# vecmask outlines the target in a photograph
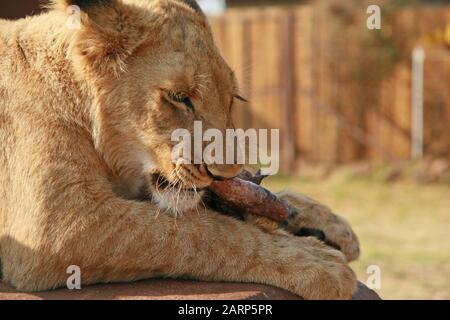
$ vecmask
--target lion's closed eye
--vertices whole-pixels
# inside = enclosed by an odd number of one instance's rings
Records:
[[[195,112],[195,107],[190,97],[187,95],[181,92],[167,92],[165,95],[166,100],[171,104],[177,107],[181,107],[180,106],[184,107],[193,112]]]

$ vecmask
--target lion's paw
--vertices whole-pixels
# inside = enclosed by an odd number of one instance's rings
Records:
[[[305,299],[312,300],[329,300],[333,299],[344,300],[350,300],[356,290],[357,284],[356,276],[352,269],[348,266],[346,259],[342,253],[325,245],[316,239],[312,238],[296,238],[293,242],[299,251],[294,256],[290,258],[289,275],[285,280],[287,283],[283,285],[287,289],[300,295]]]
[[[312,236],[339,250],[344,254],[348,261],[356,260],[360,254],[360,247],[358,238],[347,221],[343,218],[335,214],[328,208],[324,206],[304,195],[284,192],[278,195],[282,199],[286,201],[296,209],[286,226],[286,230],[298,236]]]

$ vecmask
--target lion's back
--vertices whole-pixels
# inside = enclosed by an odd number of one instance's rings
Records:
[[[48,126],[54,116],[61,112],[51,110],[54,105],[68,106],[69,102],[58,100],[55,95],[61,92],[58,77],[52,69],[51,60],[63,61],[63,49],[51,45],[56,35],[51,24],[61,25],[61,21],[55,21],[58,17],[51,13],[39,16],[12,21],[0,19],[0,200],[0,236],[4,232],[6,216],[20,214],[18,208],[22,206],[25,200],[19,197],[24,197],[23,192],[18,192],[31,183],[28,179],[26,172],[35,165],[43,148],[37,143],[43,139],[48,145],[52,143],[50,136],[56,132],[50,133]],[[66,97],[62,94],[60,100]]]

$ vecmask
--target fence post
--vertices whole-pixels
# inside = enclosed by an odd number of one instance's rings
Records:
[[[412,99],[411,113],[412,117],[411,136],[411,156],[413,160],[419,160],[423,158],[424,150],[424,142],[423,138],[424,126],[423,94],[424,82],[423,84],[424,76],[424,68],[425,54],[424,49],[420,47],[416,47],[412,53]]]
[[[295,88],[294,84],[295,57],[295,15],[291,12],[286,12],[286,19],[282,22],[281,35],[282,42],[281,49],[281,71],[283,111],[283,120],[282,124],[284,128],[283,132],[283,156],[282,163],[283,170],[290,172],[294,171],[296,169],[295,162],[296,158],[295,141]]]
[[[242,88],[244,96],[250,101],[252,101],[251,91],[252,85],[251,81],[251,77],[253,70],[252,54],[253,46],[251,45],[252,41],[251,28],[251,20],[245,15],[242,22],[243,26],[242,41],[242,46],[243,66],[241,71],[242,73]],[[250,128],[252,125],[250,105],[243,109],[243,127],[246,129]],[[246,71],[245,68],[249,68]]]

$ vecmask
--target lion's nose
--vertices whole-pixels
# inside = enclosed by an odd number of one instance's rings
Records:
[[[231,165],[221,165],[216,164],[212,165],[207,165],[207,169],[208,171],[215,179],[220,180],[224,180],[233,178],[237,176],[241,173],[243,169],[243,165],[239,165],[235,164]]]

